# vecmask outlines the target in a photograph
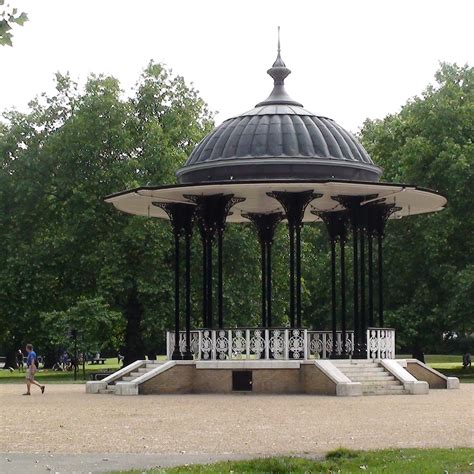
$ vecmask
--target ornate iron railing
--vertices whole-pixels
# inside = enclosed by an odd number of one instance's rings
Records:
[[[212,330],[208,329],[192,330],[190,344],[194,360],[231,360],[254,359],[278,359],[282,360],[295,359],[310,359],[314,358],[325,359],[331,356],[333,349],[333,336],[331,331],[315,331],[303,329],[279,328],[266,329],[262,328],[234,328]],[[354,345],[354,331],[347,331],[345,344],[347,357],[351,356]],[[175,333],[170,331],[167,334],[167,356],[171,358],[175,344]],[[336,354],[341,357],[342,351],[342,333],[338,330],[336,342]],[[186,345],[185,332],[181,330],[179,343],[180,353],[184,354]]]
[[[395,358],[395,330],[391,328],[367,328],[367,359],[391,359]]]

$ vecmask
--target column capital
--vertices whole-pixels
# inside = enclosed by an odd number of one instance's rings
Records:
[[[169,218],[174,234],[180,236],[184,234],[191,235],[194,220],[197,207],[193,204],[179,203],[174,203],[152,202],[153,205],[162,209],[166,212]]]
[[[284,209],[286,218],[290,227],[301,227],[302,225],[304,214],[306,208],[310,202],[323,196],[323,194],[317,193],[311,190],[298,192],[276,191],[267,192],[267,195],[277,200]]]

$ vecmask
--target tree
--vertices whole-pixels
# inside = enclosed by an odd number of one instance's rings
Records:
[[[12,38],[13,36],[11,32],[14,24],[15,25],[23,26],[26,21],[28,21],[28,15],[24,12],[19,13],[17,8],[13,8],[8,4],[5,5],[5,0],[0,0],[0,46],[9,45],[7,46],[12,46]]]
[[[102,197],[115,191],[149,183],[157,184],[174,181],[174,172],[184,161],[197,142],[210,129],[212,116],[195,90],[188,86],[182,77],[174,75],[159,64],[150,63],[139,80],[134,97],[125,99],[116,78],[100,76],[91,76],[82,92],[68,76],[57,75],[56,94],[31,101],[29,113],[7,112],[4,116],[7,121],[0,125],[0,237],[2,241],[0,252],[0,325],[7,329],[0,336],[9,356],[23,343],[36,337],[48,314],[71,315],[83,299],[90,301],[100,297],[108,311],[119,312],[125,317],[124,341],[126,362],[144,356],[146,349],[142,339],[147,333],[147,320],[160,319],[152,328],[164,331],[172,316],[171,293],[171,257],[166,242],[171,240],[168,223],[122,214],[103,202]],[[55,363],[52,343],[49,364]]]
[[[384,167],[384,181],[414,183],[437,190],[448,198],[448,206],[444,211],[426,216],[412,217],[388,224],[385,255],[387,260],[385,277],[387,314],[387,322],[396,327],[399,344],[412,349],[413,354],[421,357],[424,350],[439,351],[445,334],[455,333],[464,336],[474,333],[474,319],[472,308],[474,297],[473,267],[474,263],[474,218],[472,212],[474,204],[474,145],[472,140],[474,127],[474,68],[443,64],[436,74],[436,84],[428,87],[421,96],[408,101],[398,114],[390,115],[382,120],[366,120],[361,133],[363,142],[375,162]]]

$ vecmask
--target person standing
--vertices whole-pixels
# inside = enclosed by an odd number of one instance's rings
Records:
[[[26,378],[27,392],[22,395],[31,395],[31,384],[38,386],[41,390],[42,394],[44,394],[45,386],[40,384],[34,379],[37,369],[37,356],[34,350],[32,344],[26,344],[26,350],[28,354],[27,361]]]
[[[21,350],[22,349],[19,349],[16,356],[17,358],[17,365],[18,369],[20,372],[23,371],[24,367],[24,356]]]

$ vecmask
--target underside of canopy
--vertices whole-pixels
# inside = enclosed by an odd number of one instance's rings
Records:
[[[191,196],[204,196],[222,194],[244,199],[235,204],[227,217],[227,222],[236,223],[246,223],[250,221],[244,216],[249,213],[262,213],[267,214],[284,211],[280,203],[268,194],[275,191],[294,192],[312,191],[317,195],[321,195],[310,202],[305,211],[303,222],[316,222],[322,220],[315,212],[331,212],[343,210],[344,206],[335,198],[339,196],[364,196],[361,206],[375,203],[393,204],[397,209],[389,218],[399,219],[407,216],[434,212],[442,210],[448,201],[435,191],[411,185],[367,182],[326,181],[267,181],[219,182],[162,186],[156,187],[142,187],[106,196],[105,201],[112,204],[118,209],[129,214],[168,219],[166,212],[155,204],[162,203],[186,203],[194,206]]]

